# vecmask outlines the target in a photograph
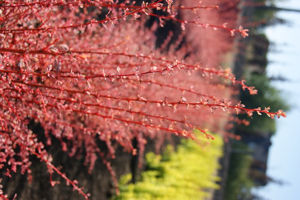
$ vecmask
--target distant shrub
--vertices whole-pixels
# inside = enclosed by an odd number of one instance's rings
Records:
[[[249,108],[255,108],[260,106],[263,107],[271,107],[271,111],[281,109],[285,111],[289,110],[289,106],[287,102],[283,98],[280,94],[280,90],[271,85],[271,83],[267,76],[263,74],[254,74],[249,78],[248,82],[252,85],[259,91],[257,95],[253,96],[246,92],[241,92],[241,100],[244,105]],[[249,131],[271,133],[275,133],[276,127],[275,119],[270,118],[266,115],[260,116],[256,113],[254,113],[252,118],[248,120],[250,120],[250,126],[243,126],[242,128]],[[247,118],[247,115],[241,115],[241,118]]]
[[[249,175],[250,166],[251,166],[252,159],[251,155],[247,154],[248,149],[246,145],[244,145],[241,143],[236,143],[236,144],[232,146],[236,149],[239,149],[240,152],[232,153],[231,157],[230,158],[230,164],[225,190],[225,197],[224,199],[228,200],[247,199],[247,197],[251,196],[251,190],[254,186],[254,182],[253,181]]]
[[[114,200],[149,200],[155,199],[158,200],[167,200],[203,199],[210,196],[210,190],[218,188],[218,185],[215,183],[218,179],[215,174],[218,167],[218,159],[222,154],[222,147],[223,143],[220,136],[216,136],[216,140],[206,146],[204,140],[199,140],[202,144],[201,146],[194,141],[185,139],[175,152],[171,145],[166,150],[162,156],[149,153],[146,156],[146,169],[142,174],[142,180],[136,184],[128,183],[131,179],[131,175],[129,174],[122,177],[120,181],[120,195],[114,198]]]

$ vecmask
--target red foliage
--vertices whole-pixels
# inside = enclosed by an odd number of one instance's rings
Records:
[[[54,0],[50,1],[24,0],[1,1],[0,8],[0,132],[0,169],[5,170],[8,177],[13,172],[27,173],[30,180],[30,155],[34,155],[47,164],[49,174],[56,172],[86,198],[89,198],[77,185],[76,181],[70,180],[51,163],[51,156],[46,151],[44,145],[28,127],[30,120],[40,123],[44,129],[47,140],[46,145],[51,145],[50,134],[61,141],[62,149],[73,157],[83,145],[86,151],[86,163],[91,171],[99,155],[113,175],[113,171],[95,142],[95,138],[105,141],[109,149],[110,154],[113,158],[115,149],[112,143],[116,142],[129,152],[136,153],[131,144],[132,138],[138,138],[139,146],[142,152],[147,137],[159,138],[162,132],[171,133],[185,137],[194,138],[192,130],[196,128],[202,131],[207,137],[211,138],[202,127],[216,129],[224,117],[233,112],[246,112],[250,115],[254,112],[283,116],[281,112],[269,114],[268,109],[247,109],[230,98],[232,90],[229,86],[240,85],[254,94],[256,89],[247,86],[241,81],[237,81],[228,69],[217,67],[222,60],[222,55],[232,47],[233,36],[239,34],[243,37],[247,36],[247,31],[242,28],[230,28],[225,22],[235,26],[236,11],[229,16],[220,11],[219,1],[205,1],[201,4],[196,1],[152,1],[152,3],[142,3],[127,1],[120,3],[108,0]],[[159,50],[154,47],[155,36],[153,32],[169,21],[179,24],[186,32],[181,30],[176,42],[170,42],[174,36],[171,31]],[[150,17],[154,18],[160,23],[153,23],[150,29],[143,26]],[[168,46],[168,52],[163,54],[165,46]],[[222,15],[226,16],[226,22],[221,20]]]

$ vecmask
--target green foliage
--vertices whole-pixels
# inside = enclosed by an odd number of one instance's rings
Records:
[[[146,161],[147,165],[146,169],[142,174],[142,180],[135,184],[127,184],[131,178],[130,174],[123,176],[120,181],[120,195],[113,198],[115,200],[154,200],[167,200],[204,199],[210,196],[210,190],[218,188],[218,186],[215,182],[219,180],[215,175],[218,168],[218,159],[222,154],[222,150],[223,142],[221,136],[216,136],[215,140],[209,144],[207,144],[207,139],[199,139],[202,145],[197,144],[195,141],[185,139],[175,152],[171,145],[167,147],[167,149],[163,155],[156,155],[153,153],[148,153],[146,156]]]
[[[255,11],[253,17],[254,18],[253,21],[264,21],[268,22],[275,18],[276,16],[276,12],[275,10],[267,9],[255,9]],[[265,3],[265,5],[271,4],[269,5],[274,5],[274,0],[256,0],[253,2],[260,3]]]
[[[269,79],[263,74],[258,75],[252,74],[248,81],[247,81],[249,85],[255,86],[258,91],[258,94],[254,96],[249,94],[248,92],[242,92],[241,99],[242,103],[246,105],[246,107],[251,108],[261,107],[263,108],[267,107],[271,107],[271,111],[283,110],[285,111],[289,110],[289,106],[280,94],[280,91],[271,85]],[[274,119],[272,119],[265,115],[259,116],[255,113],[250,122],[250,126],[242,128],[248,131],[254,132],[275,133],[276,129],[276,124]],[[240,117],[245,118],[245,115]]]
[[[253,182],[249,176],[249,171],[252,160],[252,156],[248,154],[248,150],[247,146],[241,143],[237,143],[232,146],[235,152],[231,154],[230,161],[230,165],[227,178],[225,192],[225,199],[228,200],[249,199],[247,198],[251,195],[251,188],[255,186]]]

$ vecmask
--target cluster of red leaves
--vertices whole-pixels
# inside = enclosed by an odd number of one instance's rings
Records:
[[[230,48],[233,36],[239,33],[243,37],[247,36],[247,31],[242,28],[229,28],[226,23],[217,20],[220,16],[218,1],[208,1],[201,4],[196,1],[165,1],[159,0],[148,3],[138,1],[82,0],[51,0],[47,1],[29,0],[12,0],[0,2],[0,168],[10,177],[12,172],[27,173],[30,180],[30,155],[34,155],[47,164],[49,174],[56,172],[62,177],[87,199],[88,195],[77,186],[77,182],[69,179],[51,163],[52,158],[46,151],[44,145],[51,145],[50,134],[61,141],[62,149],[73,157],[83,145],[86,151],[86,163],[91,171],[99,155],[114,176],[111,166],[105,159],[95,141],[95,137],[105,142],[110,152],[110,156],[114,158],[115,148],[113,143],[120,145],[128,152],[136,153],[132,145],[132,138],[138,138],[140,151],[143,151],[147,137],[158,138],[165,132],[194,139],[193,130],[197,128],[209,138],[213,138],[202,127],[213,127],[218,125],[221,118],[233,112],[245,112],[250,115],[254,112],[282,116],[283,112],[271,113],[266,109],[248,109],[230,99],[231,90],[229,86],[240,85],[255,95],[255,89],[247,86],[243,81],[237,81],[229,70],[217,67],[221,60],[219,54]],[[168,53],[164,54],[154,48],[154,30],[169,20],[177,23],[187,31],[182,33],[186,39],[185,45],[178,50],[175,43]],[[47,144],[41,143],[33,132],[27,127],[30,120],[40,123],[45,131]],[[143,25],[151,17],[155,17],[159,22],[148,29]],[[200,48],[197,54],[186,57],[187,51],[195,51]],[[162,16],[152,10],[164,11]]]

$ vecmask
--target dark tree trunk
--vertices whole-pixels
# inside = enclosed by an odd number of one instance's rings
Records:
[[[258,6],[254,8],[256,9],[267,10],[280,11],[293,12],[300,13],[300,9],[288,8],[279,7],[273,6]]]

